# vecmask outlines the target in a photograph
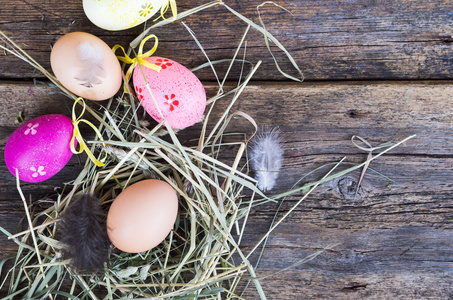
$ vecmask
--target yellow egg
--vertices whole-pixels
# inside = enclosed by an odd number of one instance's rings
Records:
[[[107,232],[111,242],[114,246],[123,251],[131,253],[137,253],[149,250],[158,245],[167,237],[174,225],[177,216],[178,206],[177,194],[169,184],[163,181],[154,179],[148,179],[136,183],[130,186],[120,193],[113,202],[109,210],[107,218]]]
[[[97,37],[91,34],[83,32],[73,32],[63,36],[57,41],[52,49],[50,59],[52,69],[55,75],[64,87],[78,96],[92,100],[104,100],[109,98],[116,94],[121,87],[122,79],[122,74],[121,67],[117,58],[109,46],[103,41]]]
[[[149,19],[161,9],[161,7],[169,0],[120,0],[122,1],[114,0],[83,0],[83,6],[85,13],[91,22],[101,28],[108,30],[124,30],[138,25],[143,23]]]

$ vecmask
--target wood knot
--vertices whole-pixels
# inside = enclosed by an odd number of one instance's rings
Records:
[[[341,290],[345,292],[349,292],[354,291],[361,290],[366,288],[368,284],[366,283],[355,282],[351,282],[348,286],[343,287]]]
[[[356,192],[357,186],[357,181],[350,177],[346,177],[339,179],[336,185],[337,185],[338,192],[344,197],[347,198],[354,197]]]
[[[359,111],[356,109],[351,109],[346,112],[347,116],[351,117],[352,118],[356,118],[360,116]]]

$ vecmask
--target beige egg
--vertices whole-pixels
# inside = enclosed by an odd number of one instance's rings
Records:
[[[122,79],[122,74],[121,67],[117,58],[109,46],[103,41],[97,37],[91,34],[83,32],[74,32],[62,36],[55,44],[51,52],[50,60],[52,69],[55,75],[64,87],[78,96],[91,100],[105,100],[115,95],[121,87]]]
[[[169,184],[163,181],[154,179],[148,179],[136,183],[128,187],[118,195],[110,207],[107,218],[107,232],[111,242],[114,246],[123,251],[131,253],[137,253],[149,250],[158,245],[167,237],[174,225],[177,216],[178,206],[178,201],[176,192]]]

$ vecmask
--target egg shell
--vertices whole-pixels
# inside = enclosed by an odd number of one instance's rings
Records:
[[[48,179],[55,175],[65,166],[72,156],[72,152],[70,148],[70,143],[73,132],[73,127],[71,119],[66,116],[55,114],[41,116],[24,123],[13,132],[6,143],[4,152],[5,162],[10,172],[15,176],[17,168],[20,179],[27,182],[40,182]]]
[[[160,10],[163,4],[167,2],[166,0],[124,0],[120,1],[116,0],[83,0],[83,8],[86,15],[92,23],[101,28],[114,31],[127,29],[141,24],[148,20]]]
[[[58,39],[51,51],[50,61],[53,72],[62,85],[75,94],[81,97],[91,100],[105,100],[115,95],[121,87],[122,79],[122,73],[120,64],[117,58],[109,46],[103,41],[97,37],[91,34],[83,32],[73,32],[65,35]]]
[[[148,179],[136,183],[128,187],[117,196],[110,207],[107,218],[107,232],[110,240],[114,246],[123,251],[131,253],[137,253],[149,250],[158,245],[166,238],[174,225],[177,216],[178,206],[177,194],[169,184],[163,181],[154,179]]]
[[[146,67],[142,67],[145,77],[148,82],[153,95],[164,117],[172,128],[177,129],[183,129],[196,123],[203,115],[206,105],[206,96],[204,88],[199,79],[188,69],[182,65],[172,60],[160,57],[148,57],[145,61],[161,66],[162,69],[158,72]],[[133,81],[136,94],[145,110],[158,122],[162,121],[161,116],[151,96],[147,90],[145,80],[139,66],[134,70],[133,77]]]

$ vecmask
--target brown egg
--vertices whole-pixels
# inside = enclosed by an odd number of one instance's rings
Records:
[[[118,60],[113,52],[107,44],[97,37],[91,34],[83,32],[72,32],[61,37],[55,44],[51,52],[50,60],[52,69],[55,75],[62,85],[75,94],[81,97],[92,100],[104,100],[109,98],[116,94],[121,87],[122,79],[121,67]]]
[[[149,250],[158,245],[165,239],[173,227],[177,216],[178,206],[178,201],[176,192],[169,184],[163,181],[154,179],[149,179],[135,183],[121,192],[113,202],[108,213],[107,220],[107,232],[111,242],[114,246],[123,251],[131,253],[137,253]]]

